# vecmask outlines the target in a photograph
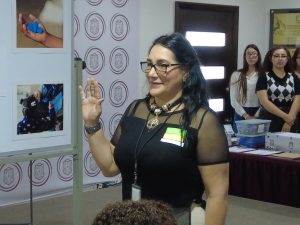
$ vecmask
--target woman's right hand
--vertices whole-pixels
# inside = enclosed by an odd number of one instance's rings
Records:
[[[297,118],[293,115],[289,114],[288,113],[284,119],[285,122],[291,126],[293,126],[294,123],[296,119]]]
[[[94,79],[88,79],[87,84],[87,89],[86,94],[85,94],[82,86],[79,86],[79,89],[82,100],[82,114],[85,126],[94,126],[98,123],[102,110],[101,104],[104,100],[100,94],[100,89],[98,85],[98,82]]]

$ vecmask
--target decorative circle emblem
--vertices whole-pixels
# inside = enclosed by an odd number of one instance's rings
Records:
[[[109,132],[112,137],[122,117],[122,114],[118,113],[114,114],[110,119],[109,124]]]
[[[80,24],[79,19],[76,14],[75,16],[74,14],[74,24],[73,22],[74,26],[74,32],[73,36],[75,37],[78,33],[80,30]]]
[[[98,74],[102,69],[104,65],[105,59],[104,53],[98,48],[96,47],[90,47],[87,51],[85,55],[84,59],[86,63],[86,69],[89,74],[94,75]]]
[[[36,160],[32,161],[32,184],[35,186],[41,186],[45,184],[49,179],[52,173],[52,169],[50,161],[47,159],[44,159],[40,160]],[[30,177],[30,164],[28,167],[28,177]]]
[[[115,73],[116,74],[120,74],[124,72],[128,66],[129,62],[129,58],[127,53],[125,49],[118,47],[117,47],[113,49],[110,55],[110,67],[111,71]]]
[[[88,14],[85,20],[85,33],[86,35],[89,39],[94,41],[99,39],[103,34],[105,30],[105,22],[102,16],[99,14],[95,12],[92,12]]]
[[[117,7],[122,7],[129,1],[127,0],[112,0],[112,4]]]
[[[23,175],[22,170],[19,164],[18,163],[15,163],[11,164],[5,164],[0,166],[0,190],[5,192],[9,192],[12,191],[17,188],[17,187],[20,183]]]
[[[100,173],[100,169],[97,165],[91,154],[91,152],[87,152],[85,155],[84,160],[84,170],[87,176],[91,177],[95,177],[96,176]]]
[[[123,40],[127,35],[129,33],[129,29],[130,29],[128,20],[124,15],[120,14],[115,14],[112,18],[110,22],[110,29],[112,37],[114,40],[119,41]]]
[[[63,181],[69,181],[73,179],[73,160],[72,156],[60,156],[57,162],[57,168],[58,178]]]
[[[78,52],[74,49],[74,58],[79,58],[79,56]]]
[[[128,89],[127,85],[124,82],[117,80],[115,81],[114,81],[110,87],[109,92],[110,101],[113,106],[118,107],[122,106],[125,102],[127,100],[128,94]]]
[[[102,1],[103,0],[87,0],[87,1],[90,5],[95,6],[99,5]]]

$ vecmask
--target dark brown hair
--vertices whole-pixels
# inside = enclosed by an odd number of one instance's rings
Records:
[[[242,90],[242,96],[238,96],[241,98],[241,102],[244,103],[246,102],[247,98],[247,83],[246,74],[249,68],[249,64],[247,63],[246,56],[246,52],[249,48],[253,48],[257,53],[258,54],[257,58],[258,57],[257,61],[255,65],[255,69],[258,73],[258,75],[261,73],[262,69],[261,59],[261,55],[259,50],[257,46],[254,44],[250,44],[246,46],[246,47],[243,54],[243,68],[242,68],[237,71],[241,72],[240,77],[240,78],[237,82],[239,83],[238,88],[239,91]]]
[[[287,63],[284,68],[285,72],[292,72],[292,62],[290,53],[288,49],[282,46],[277,46],[273,47],[266,53],[263,64],[263,68],[265,72],[268,72],[272,71],[273,65],[272,61],[272,57],[275,51],[279,49],[284,49],[287,55],[288,59]]]
[[[92,225],[178,225],[174,216],[172,208],[167,204],[160,201],[150,200],[146,200],[144,199],[139,201],[134,201],[128,200],[121,202],[117,202],[109,204],[96,216]]]
[[[296,48],[296,49],[292,57],[293,70],[294,72],[297,68],[297,61],[296,63],[297,59],[297,58],[300,53],[300,47]]]

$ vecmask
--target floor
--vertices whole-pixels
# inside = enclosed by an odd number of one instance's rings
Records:
[[[229,196],[229,205],[226,223],[226,225],[300,225],[300,208],[296,208],[275,204],[263,202],[242,198],[231,196]],[[72,196],[68,195],[34,202],[33,211],[33,225],[72,225]],[[121,192],[120,186],[117,186],[98,190],[85,192],[83,197],[84,199],[83,205],[84,213],[84,224],[87,225],[91,224],[94,217],[100,209],[109,202],[120,200]],[[5,207],[0,208],[0,225],[5,224],[24,224],[30,222],[30,208],[29,204],[22,204],[13,206]]]

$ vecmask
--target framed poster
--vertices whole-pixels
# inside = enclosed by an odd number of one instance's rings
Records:
[[[72,123],[76,115],[75,103],[76,99],[75,85],[76,81],[74,74],[73,55],[73,0],[0,0],[0,27],[7,32],[1,32],[0,43],[0,101],[1,105],[0,110],[0,142],[3,147],[0,150],[0,156],[23,154],[46,151],[51,151],[55,149],[69,149],[74,147],[75,123]],[[51,94],[43,104],[39,97],[48,86]],[[39,38],[45,35],[47,41],[51,40],[51,45],[47,44]]]
[[[270,38],[269,47],[276,46],[283,46],[289,49],[292,53],[294,49],[298,46],[300,46],[300,8],[295,8],[293,9],[271,9],[270,12]]]

